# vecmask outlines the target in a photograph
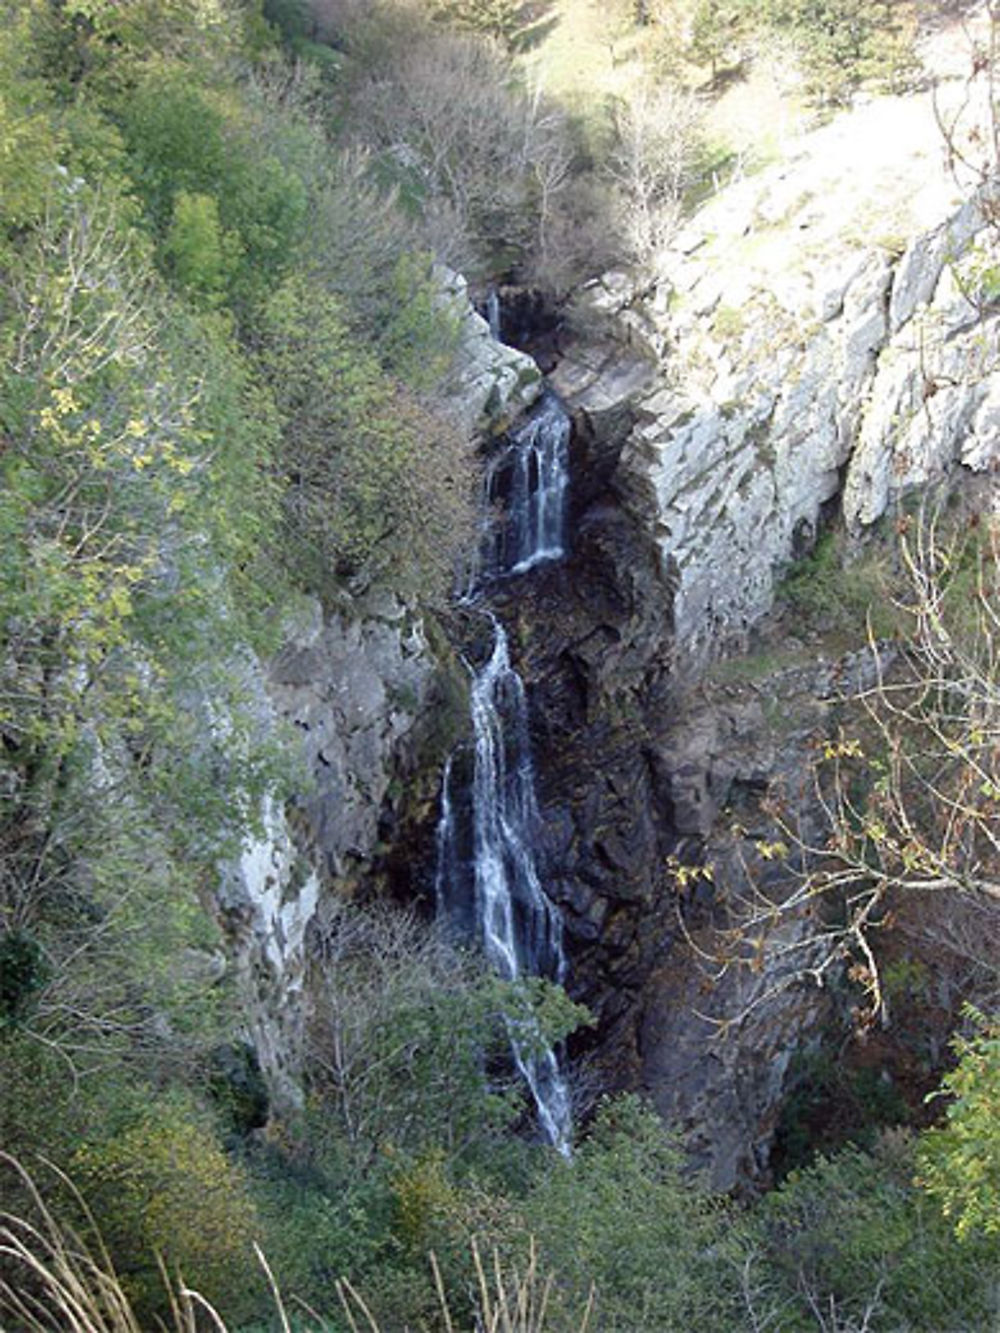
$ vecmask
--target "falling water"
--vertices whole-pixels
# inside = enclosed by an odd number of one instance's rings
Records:
[[[539,819],[529,741],[527,700],[523,683],[510,664],[508,639],[500,622],[490,614],[494,637],[490,659],[472,678],[471,707],[474,748],[466,798],[454,799],[452,758],[445,766],[437,838],[436,903],[439,916],[459,931],[476,935],[494,969],[507,980],[537,974],[561,982],[566,973],[560,916],[541,888],[533,847]],[[480,569],[472,576],[464,601],[473,601],[488,579],[524,573],[542,562],[561,558],[565,551],[565,510],[570,420],[556,397],[547,392],[522,426],[509,434],[489,465],[486,481],[486,517]],[[568,1091],[555,1054],[533,1024],[528,1029],[509,1021],[514,1060],[531,1091],[545,1135],[562,1152],[568,1154],[571,1126]]]
[[[486,300],[486,316],[491,337],[497,341],[501,341],[501,314],[499,297],[496,287],[491,285],[488,290]]]
[[[530,973],[562,981],[566,972],[560,917],[542,890],[532,846],[539,819],[529,742],[527,704],[523,682],[510,665],[508,642],[503,626],[491,616],[495,639],[490,658],[473,680],[471,698],[474,750],[471,790],[471,865],[474,929],[494,970],[508,981]],[[511,1022],[511,1039],[515,1062],[531,1091],[545,1135],[563,1154],[568,1152],[571,1124],[568,1092],[555,1055],[536,1029],[518,1031]],[[460,834],[451,792],[452,770],[450,761],[445,770],[439,826],[436,889],[439,911],[453,915],[457,899],[461,903],[462,858],[459,850]]]
[[[486,576],[517,575],[525,572],[544,562],[561,558],[565,555],[565,515],[568,484],[568,448],[571,425],[569,417],[556,396],[547,392],[522,426],[508,433],[505,443],[489,463],[486,480],[487,509],[494,514],[500,510],[500,520],[491,523],[485,539],[483,565]]]

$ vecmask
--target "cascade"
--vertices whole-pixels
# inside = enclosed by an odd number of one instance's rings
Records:
[[[486,316],[491,337],[497,342],[501,342],[501,314],[499,297],[496,287],[491,285],[488,290],[486,300]]]
[[[527,700],[523,683],[510,664],[507,636],[500,622],[490,615],[494,636],[491,656],[472,681],[471,704],[474,747],[470,810],[471,836],[465,835],[471,859],[472,926],[493,969],[508,981],[529,973],[562,982],[566,973],[560,917],[542,890],[532,845],[539,818],[528,734]],[[531,1091],[545,1135],[562,1152],[568,1151],[570,1128],[569,1095],[554,1052],[533,1032],[518,1033],[512,1026],[511,1041],[516,1065]],[[462,839],[452,791],[451,761],[445,767],[437,840],[438,861],[435,887],[439,912],[453,919],[461,914],[469,891],[460,846]]]
[[[473,739],[472,770],[464,800],[453,792],[453,759],[446,762],[437,832],[436,905],[439,916],[480,940],[489,963],[506,980],[538,974],[562,982],[566,974],[561,918],[541,887],[534,849],[539,817],[529,740],[527,699],[523,682],[511,666],[507,634],[498,619],[488,611],[493,633],[492,649],[486,664],[474,674],[470,695]],[[503,519],[485,538],[481,578],[518,574],[565,553],[564,519],[570,420],[555,395],[547,394],[525,424],[508,435],[504,446],[487,471],[486,499],[491,506],[504,502]],[[554,1051],[534,1031],[520,1031],[510,1022],[514,1060],[532,1095],[543,1131],[558,1150],[568,1155],[571,1126],[569,1095]]]
[[[490,522],[484,541],[482,564],[485,577],[521,574],[546,561],[561,559],[565,553],[565,515],[568,480],[568,449],[571,425],[568,415],[556,395],[547,391],[522,425],[507,434],[505,442],[488,464],[485,485],[487,514],[500,510],[500,518]]]

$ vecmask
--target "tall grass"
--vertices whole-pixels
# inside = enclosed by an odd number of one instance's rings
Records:
[[[64,1174],[49,1163],[44,1164],[71,1193],[96,1240],[89,1241],[53,1214],[30,1174],[13,1158],[0,1151],[0,1165],[15,1173],[35,1220],[0,1210],[0,1314],[15,1321],[1,1327],[23,1333],[144,1333],[86,1201]],[[472,1251],[477,1290],[473,1327],[476,1333],[546,1333],[553,1277],[542,1275],[533,1239],[525,1268],[504,1267],[496,1251],[487,1264],[473,1240]],[[170,1318],[161,1333],[230,1333],[218,1311],[196,1291],[171,1276],[160,1259]],[[380,1333],[380,1325],[364,1299],[345,1277],[336,1282],[336,1291],[351,1333]],[[279,1289],[262,1251],[254,1249],[270,1285],[276,1321],[282,1333],[292,1333],[292,1325]],[[444,1333],[458,1333],[437,1259],[430,1255]],[[594,1304],[593,1290],[577,1325],[577,1333],[587,1333]],[[317,1333],[326,1326],[321,1317],[306,1309]]]

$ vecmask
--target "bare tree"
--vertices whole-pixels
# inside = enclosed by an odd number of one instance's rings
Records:
[[[679,222],[684,194],[690,182],[700,114],[696,97],[675,85],[653,86],[642,83],[630,97],[617,102],[614,114],[614,142],[605,167],[619,194],[623,236],[633,257],[643,263],[651,261],[668,241]]]
[[[477,37],[414,31],[407,41],[397,41],[366,77],[351,105],[358,138],[388,161],[407,195],[419,201],[426,217],[433,218],[441,200],[447,201],[447,233],[464,232],[481,255],[511,259],[544,244],[553,209],[567,179],[572,156],[563,116],[541,93],[528,93],[512,85],[509,67],[496,45]],[[436,249],[444,239],[453,248],[455,242],[435,234]]]
[[[348,1143],[362,1154],[376,1151],[382,1143],[444,1143],[450,1153],[460,1152],[470,1140],[491,1130],[485,1114],[490,1106],[507,1119],[520,1096],[511,1075],[500,1080],[494,1070],[487,1085],[486,1061],[507,1049],[504,1010],[511,997],[481,959],[454,949],[411,914],[384,907],[360,909],[345,902],[331,903],[317,946],[319,976],[310,1028],[310,1063],[317,1085]]]
[[[909,634],[889,651],[870,634],[871,684],[851,694],[840,733],[820,743],[808,800],[786,801],[774,793],[764,802],[773,832],[749,840],[738,828],[735,848],[744,870],[728,885],[722,901],[729,921],[702,956],[717,978],[734,968],[765,969],[776,978],[772,989],[755,992],[754,1005],[773,992],[809,979],[820,985],[844,964],[867,996],[860,1022],[888,1022],[888,1007],[878,965],[877,931],[890,923],[899,895],[943,895],[963,917],[967,904],[981,905],[995,930],[1000,896],[1000,524],[985,519],[947,541],[937,519],[914,519],[900,523],[900,555],[907,590],[897,603],[910,624]],[[782,867],[778,875],[763,874],[768,862]],[[809,806],[808,827],[801,814]],[[950,943],[961,948],[959,933]]]

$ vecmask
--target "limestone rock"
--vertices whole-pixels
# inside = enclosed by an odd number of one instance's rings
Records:
[[[481,427],[497,428],[516,417],[539,397],[544,386],[540,371],[531,357],[494,339],[487,322],[474,308],[469,299],[466,281],[462,276],[439,265],[435,271],[441,288],[440,303],[455,319],[458,325],[457,348],[447,389],[455,415],[470,437]]]
[[[776,582],[787,563],[808,549],[829,503],[842,492],[843,515],[855,532],[873,523],[907,491],[953,475],[955,468],[985,471],[997,466],[995,371],[1000,371],[1000,312],[974,293],[982,287],[984,209],[973,199],[963,203],[934,153],[933,119],[927,99],[883,97],[802,138],[789,160],[721,191],[691,222],[649,288],[615,272],[587,285],[574,301],[567,358],[558,371],[559,388],[570,407],[599,433],[603,422],[626,410],[633,420],[614,484],[621,499],[643,525],[673,583],[673,620],[678,661],[694,667],[738,646],[772,606]]]
[[[299,736],[302,771],[301,794],[287,808],[272,798],[264,799],[259,832],[247,838],[239,854],[222,864],[215,898],[242,993],[252,1040],[276,1105],[298,1103],[303,1030],[309,1008],[310,931],[322,912],[326,894],[350,891],[357,879],[369,872],[379,844],[380,824],[423,718],[433,709],[433,687],[437,669],[419,618],[391,596],[379,595],[353,607],[352,614],[324,615],[318,603],[308,601],[286,627],[285,645],[270,664],[247,663],[248,685],[255,697],[259,728],[265,735],[290,725]]]

